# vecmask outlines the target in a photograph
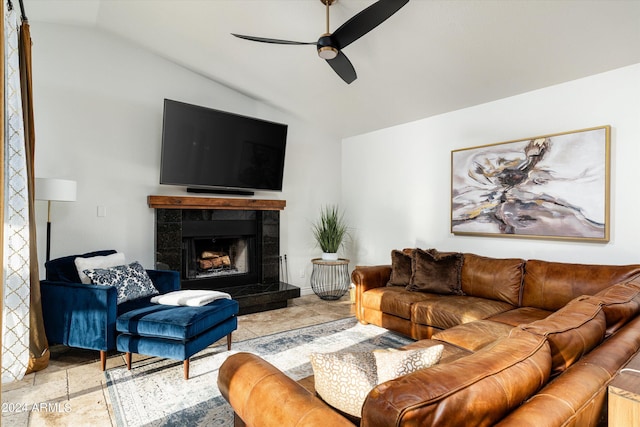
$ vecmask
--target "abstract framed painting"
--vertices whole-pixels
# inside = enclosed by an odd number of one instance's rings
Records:
[[[575,240],[593,242],[609,242],[610,158],[610,126],[597,127],[463,149],[453,150],[451,154],[451,232],[456,235],[470,235]]]

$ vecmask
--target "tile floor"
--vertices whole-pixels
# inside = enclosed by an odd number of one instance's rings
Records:
[[[43,426],[116,426],[108,394],[105,375],[100,369],[98,352],[81,350],[54,345],[51,349],[51,359],[48,367],[42,371],[27,375],[19,382],[2,385],[2,426],[28,427]],[[335,320],[355,315],[354,306],[350,303],[348,295],[336,301],[323,301],[313,294],[290,300],[288,308],[240,316],[238,330],[233,333],[233,340],[238,341]],[[123,355],[115,352],[109,355],[107,362],[107,369],[125,364]],[[134,362],[146,356],[138,356],[133,358]],[[223,344],[227,339],[223,339],[214,345]]]

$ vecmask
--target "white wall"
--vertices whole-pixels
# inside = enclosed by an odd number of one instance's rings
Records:
[[[309,293],[310,259],[320,254],[313,244],[310,225],[322,204],[338,202],[340,193],[340,141],[290,115],[207,79],[111,35],[92,29],[32,22],[36,140],[36,176],[72,179],[78,182],[78,201],[53,203],[51,258],[100,249],[113,248],[124,252],[129,261],[138,260],[149,269],[154,263],[154,211],[147,206],[146,197],[153,194],[187,195],[183,188],[159,186],[159,171],[163,99],[168,98],[289,124],[286,164],[282,193],[266,192],[256,193],[256,198],[285,199],[288,205],[281,214],[281,254],[288,254],[290,281]],[[44,263],[46,202],[36,202],[40,265]],[[97,217],[97,206],[106,207],[106,217]]]
[[[281,253],[288,256],[290,281],[309,293],[310,258],[318,256],[309,227],[322,204],[341,202],[353,229],[353,243],[345,254],[356,264],[388,263],[390,249],[414,246],[474,252],[491,256],[513,256],[575,262],[640,263],[636,250],[640,229],[636,221],[640,150],[640,64],[498,101],[351,138],[341,142],[308,123],[205,78],[113,36],[92,29],[32,22],[36,135],[36,176],[75,179],[78,183],[78,201],[53,203],[52,257],[114,247],[149,268],[153,266],[153,210],[146,206],[147,194],[185,194],[182,188],[158,186],[163,98],[169,98],[290,124],[283,193],[257,193],[255,197],[285,199],[288,205],[281,214]],[[611,240],[608,244],[454,236],[450,234],[450,150],[602,125],[612,125]],[[37,201],[39,255],[44,261],[46,203]],[[106,207],[107,217],[97,217],[97,205]]]
[[[389,264],[391,249],[409,247],[435,248],[468,252],[497,257],[518,257],[581,263],[640,263],[638,248],[640,237],[638,190],[640,179],[640,63],[632,66],[497,101],[346,139],[342,146],[342,200],[354,230],[355,242],[352,257],[354,264]],[[464,148],[598,126],[612,125],[611,152],[611,237],[609,244],[491,237],[454,236],[450,232],[450,152],[454,149]]]

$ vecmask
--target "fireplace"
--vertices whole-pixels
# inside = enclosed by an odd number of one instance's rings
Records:
[[[248,278],[250,284],[256,281],[254,272],[255,268],[255,258],[253,254],[254,238],[250,237],[226,237],[214,236],[203,238],[188,238],[184,243],[186,253],[185,260],[185,278],[189,280],[200,279],[215,279],[220,278],[227,279],[233,276]]]
[[[207,289],[228,292],[240,303],[240,314],[286,307],[288,299],[300,296],[299,288],[280,281],[279,226],[279,209],[262,206],[255,202],[275,202],[271,201],[193,197],[175,197],[149,196],[149,205],[155,208],[156,218],[156,236],[155,243],[157,268],[177,270],[181,276],[181,288],[186,289]]]
[[[265,258],[263,239],[279,239],[279,212],[244,211],[230,210],[189,209],[181,211],[181,227],[182,233],[180,269],[184,288],[211,289],[227,288],[233,286],[261,283],[278,282],[277,269],[275,271],[276,275],[263,275],[263,266],[278,260],[279,253],[268,253],[272,249],[279,250],[279,243],[266,248]],[[273,225],[269,228],[265,228],[265,221]],[[163,214],[158,210],[157,215]]]

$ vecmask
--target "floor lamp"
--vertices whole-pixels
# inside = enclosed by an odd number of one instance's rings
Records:
[[[46,261],[50,261],[51,220],[51,201],[76,201],[76,193],[77,185],[75,181],[50,178],[36,178],[35,187],[35,199],[48,201],[47,226],[46,260]]]

